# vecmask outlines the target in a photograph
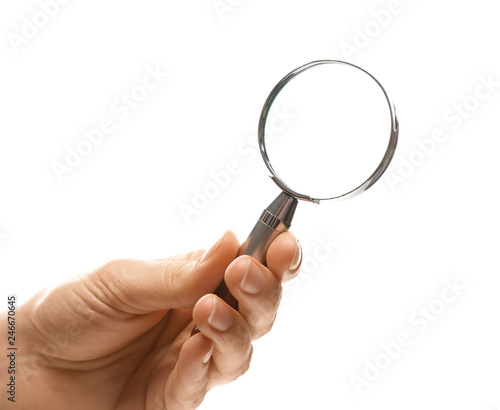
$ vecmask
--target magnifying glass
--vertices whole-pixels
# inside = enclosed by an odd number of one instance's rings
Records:
[[[245,242],[241,245],[238,255],[249,255],[265,265],[268,247],[276,237],[289,229],[299,200],[319,204],[324,201],[337,201],[354,197],[371,187],[381,176],[389,165],[396,148],[398,136],[398,122],[394,107],[381,83],[372,75],[358,66],[338,60],[320,60],[308,63],[292,71],[279,81],[267,98],[261,113],[258,128],[258,143],[263,160],[271,174],[271,178],[282,191],[275,200],[265,209]],[[230,292],[223,280],[214,293],[238,310],[238,302]]]

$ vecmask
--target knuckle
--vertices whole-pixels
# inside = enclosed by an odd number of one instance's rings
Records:
[[[235,374],[233,380],[235,380],[242,376],[249,370],[253,353],[253,345],[250,345],[250,348],[248,353],[247,356],[238,370]]]
[[[230,332],[224,333],[222,337],[223,341],[223,344],[227,346],[228,350],[236,352],[247,352],[251,347],[251,337],[249,329],[241,323],[237,323]]]
[[[277,308],[281,300],[282,294],[282,289],[281,284],[279,284],[271,290],[263,302],[263,307],[265,311],[270,312],[274,312]]]
[[[132,260],[124,259],[116,259],[108,262],[100,268],[90,274],[87,278],[93,287],[98,288],[105,288],[112,293],[117,293],[122,290],[124,286],[123,281]]]
[[[166,409],[175,408],[186,410],[196,409],[200,406],[204,399],[206,394],[204,390],[194,391],[190,391],[189,395],[181,397],[176,400],[177,407],[173,407],[171,403],[170,406]]]
[[[216,385],[226,384],[236,380],[243,375],[249,370],[252,356],[253,352],[253,347],[250,343],[249,349],[245,354],[241,356],[239,360],[232,360],[230,364],[229,362],[224,363],[220,363],[216,370],[217,374],[211,381],[211,387],[218,386]]]
[[[142,311],[138,311],[134,308],[127,291],[131,273],[131,266],[137,261],[130,259],[117,259],[109,262],[90,274],[83,283],[85,283],[86,287],[100,306],[99,311],[103,314],[111,310],[116,313],[121,312],[125,314],[129,314],[142,313]]]
[[[158,278],[160,283],[167,289],[176,289],[181,282],[181,276],[180,269],[177,269],[178,265],[178,262],[171,263],[165,263],[160,271],[161,273]]]
[[[189,271],[189,266],[191,262],[187,261],[170,261],[165,263],[164,261],[163,268],[158,270],[159,276],[157,283],[161,284],[162,289],[175,290],[178,291],[168,292],[178,305],[183,306],[192,306],[202,296],[193,289],[193,283],[189,275],[185,274]],[[179,291],[182,289],[189,289],[189,292]]]
[[[251,361],[253,354],[253,345],[250,345],[250,348],[248,356],[242,368],[242,372],[240,376],[244,374],[248,371],[250,367]]]
[[[192,408],[194,409],[200,406],[204,399],[206,394],[205,390],[200,390],[194,394],[192,400],[191,399]]]
[[[254,329],[252,333],[253,340],[256,340],[262,337],[267,334],[271,331],[275,321],[277,315],[277,311],[276,311],[271,315],[269,315],[269,316],[265,321],[263,320],[259,323],[254,326]]]
[[[170,398],[168,402],[166,407],[153,408],[155,410],[168,410],[172,409],[173,410],[193,410],[199,407],[203,401],[205,397],[205,392],[201,391],[201,392],[190,393],[189,397],[184,396],[180,397]]]
[[[111,274],[109,275],[115,274],[121,272],[124,268],[130,261],[127,259],[116,259],[108,262],[99,269],[99,271],[103,274]]]
[[[182,284],[182,276],[180,266],[180,262],[168,262],[164,263],[162,269],[158,269],[159,275],[157,283],[161,284],[162,289],[170,290],[174,289],[178,289]],[[177,304],[181,304],[182,302],[178,292],[170,292],[171,297],[174,298]]]
[[[259,307],[249,309],[247,315],[248,321],[251,325],[252,332],[252,336],[254,340],[258,339],[268,333],[269,333],[273,326],[277,315],[279,303],[280,303],[282,295],[282,288],[280,284],[270,292],[265,299],[262,300]]]

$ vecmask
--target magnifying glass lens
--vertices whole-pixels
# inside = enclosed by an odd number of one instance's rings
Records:
[[[264,142],[269,160],[278,177],[294,191],[316,198],[330,198],[340,196],[351,191],[364,183],[376,169],[387,149],[391,132],[391,109],[383,90],[373,77],[354,66],[343,64],[322,64],[313,66],[295,76],[280,90],[266,113]]]

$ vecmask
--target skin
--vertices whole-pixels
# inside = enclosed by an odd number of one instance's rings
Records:
[[[283,233],[271,245],[267,253],[267,267],[247,256],[236,257],[240,245],[232,232],[228,231],[211,249],[154,261],[121,260],[113,261],[90,273],[52,289],[40,292],[16,310],[16,330],[18,351],[17,362],[17,406],[28,409],[107,409],[188,410],[198,407],[209,390],[215,386],[233,381],[248,370],[252,354],[252,341],[269,332],[275,319],[281,295],[281,283],[296,276],[300,267],[301,257],[300,245],[291,233]],[[222,279],[239,302],[238,312],[212,293]],[[201,333],[190,336],[195,322]],[[1,373],[2,386],[8,383],[6,372]],[[8,361],[2,356],[1,369],[8,368]],[[8,322],[4,311],[0,323]],[[243,290],[241,284],[244,277],[247,287]],[[0,407],[7,406],[7,400],[2,400]]]

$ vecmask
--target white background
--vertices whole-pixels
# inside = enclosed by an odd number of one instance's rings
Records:
[[[30,39],[16,49],[10,41],[41,8],[37,1],[20,0],[0,5],[0,25],[3,35],[0,45],[0,254],[1,294],[17,293],[21,302],[36,291],[118,257],[155,258],[208,246],[230,227],[244,240],[261,211],[278,194],[257,154],[246,141],[255,139],[260,108],[274,84],[291,69],[316,59],[346,59],[363,67],[382,80],[397,107],[401,127],[399,148],[387,173],[407,176],[392,184],[385,178],[360,197],[345,202],[319,205],[301,204],[292,228],[302,242],[308,264],[303,275],[287,288],[274,331],[256,344],[251,370],[237,382],[211,391],[201,409],[451,409],[486,410],[500,407],[499,261],[498,174],[500,85],[480,100],[473,96],[482,79],[500,82],[498,5],[496,1],[404,0],[388,15],[389,1],[250,1],[222,0],[228,10],[216,9],[212,1],[69,1]],[[84,138],[82,132],[96,127],[103,118],[111,118],[116,128],[60,182],[52,167],[53,161],[64,162],[67,146],[74,147]],[[159,65],[170,75],[123,120],[111,108],[113,101],[142,83],[147,68]],[[218,172],[236,160],[239,172],[199,213],[185,220],[179,206],[193,206],[194,189],[204,190],[211,181],[210,172]],[[357,392],[351,379],[383,353],[381,344],[396,340],[400,332],[408,332],[413,342]],[[444,130],[447,138],[426,154],[418,153],[418,143],[430,138],[436,127]],[[448,280],[466,287],[452,303],[436,303]],[[411,324],[420,307],[432,304],[439,312],[427,326]],[[335,242],[331,255],[318,254],[321,241]],[[454,111],[465,102],[469,110],[458,120]],[[405,173],[403,163],[412,160],[415,166]]]

